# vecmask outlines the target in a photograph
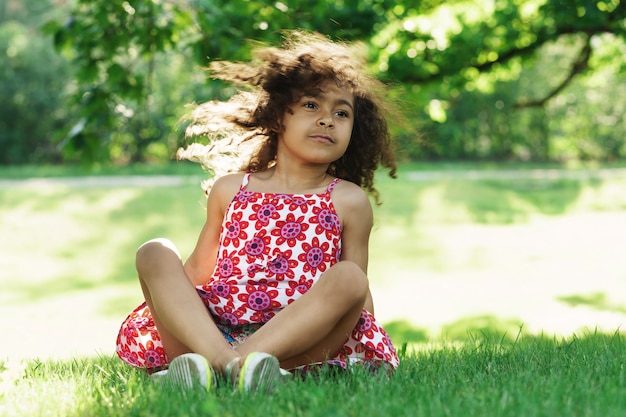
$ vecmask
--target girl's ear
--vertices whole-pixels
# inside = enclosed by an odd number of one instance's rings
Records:
[[[270,127],[270,132],[276,133],[276,134],[280,133],[285,130],[283,123],[283,118],[279,119]]]
[[[291,108],[287,107],[284,113],[277,116],[275,124],[272,127],[272,131],[278,133],[282,132],[286,129],[285,128],[284,124],[285,114],[293,114],[293,110]]]

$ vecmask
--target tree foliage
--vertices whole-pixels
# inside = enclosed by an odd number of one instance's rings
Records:
[[[434,4],[430,9],[396,6],[387,13],[386,26],[372,38],[378,74],[383,79],[401,81],[405,97],[410,96],[414,104],[424,111],[432,123],[425,129],[430,142],[425,145],[406,138],[403,143],[412,156],[433,158],[560,159],[567,157],[582,158],[616,158],[626,156],[624,141],[613,140],[611,148],[592,146],[595,152],[565,152],[551,143],[571,122],[562,114],[572,110],[571,103],[553,100],[577,89],[576,101],[585,100],[585,94],[580,87],[572,86],[576,81],[590,82],[592,74],[604,73],[606,82],[602,87],[609,97],[612,86],[624,84],[624,49],[626,30],[626,7],[618,1],[556,0],[534,1],[496,0],[492,2],[459,1]],[[583,125],[591,127],[595,111],[603,111],[596,107],[584,110],[580,103],[577,111]],[[587,129],[589,137],[573,139],[578,131],[571,132],[573,142],[598,143],[592,129]],[[604,117],[605,123],[615,120],[615,137],[619,137],[625,126],[613,117]],[[614,96],[610,101],[618,107],[623,107],[623,100]]]
[[[335,21],[322,17],[329,12],[329,4],[303,0],[270,4],[265,2],[240,0],[224,1],[200,0],[183,2],[144,0],[129,1],[121,0],[100,1],[78,0],[65,23],[50,22],[45,29],[54,35],[56,47],[71,58],[77,70],[76,74],[80,87],[75,96],[80,115],[65,139],[64,144],[68,153],[80,151],[84,159],[93,160],[111,158],[110,151],[120,146],[116,131],[119,126],[125,125],[131,114],[137,119],[143,118],[136,142],[151,143],[156,138],[143,135],[156,130],[150,121],[160,117],[152,117],[153,108],[143,105],[153,97],[156,69],[159,57],[172,51],[194,61],[196,67],[205,66],[210,58],[243,59],[249,56],[248,39],[270,42],[280,39],[280,30],[295,27],[335,33],[348,39],[365,38],[371,35],[372,23],[383,18],[373,10],[383,10],[386,0],[352,1],[331,3],[330,11],[335,17]],[[141,146],[136,146],[132,159],[142,159]],[[345,26],[338,24],[336,18],[348,22]]]
[[[64,91],[70,79],[70,71],[66,62],[54,52],[50,39],[33,29],[49,18],[47,1],[34,0],[28,3],[28,9],[9,8],[7,2],[0,0],[0,147],[0,164],[18,163],[59,162],[62,156],[51,139],[56,131],[63,128],[63,122],[67,116]]]
[[[204,81],[199,69],[213,59],[241,60],[249,57],[250,40],[277,44],[283,29],[300,28],[322,32],[336,39],[364,41],[369,46],[373,74],[395,86],[389,92],[401,98],[415,129],[423,131],[428,143],[416,141],[412,129],[397,131],[407,158],[523,158],[554,159],[562,156],[607,158],[626,156],[625,140],[610,133],[611,126],[626,134],[626,128],[610,108],[603,108],[600,100],[593,101],[593,111],[604,112],[602,129],[594,127],[592,110],[585,110],[579,100],[589,99],[585,90],[598,81],[597,73],[609,82],[625,84],[626,7],[617,0],[428,0],[420,2],[399,2],[387,0],[286,0],[271,2],[256,0],[74,0],[64,20],[51,20],[44,29],[53,36],[57,49],[70,59],[75,70],[76,86],[73,96],[74,121],[67,127],[62,144],[66,155],[87,161],[116,159],[139,160],[155,155],[166,155],[181,142],[180,134],[172,131],[182,103],[205,100],[223,94],[221,85]],[[572,136],[584,131],[605,145],[590,146],[590,152],[567,151],[561,143],[566,130]],[[569,123],[554,124],[568,120],[567,113],[575,111],[589,123],[572,130]],[[613,107],[624,108],[618,97],[611,97]],[[604,84],[600,87],[610,94],[611,87]]]

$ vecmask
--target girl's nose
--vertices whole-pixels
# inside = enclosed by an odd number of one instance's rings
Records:
[[[328,115],[324,115],[319,118],[317,123],[319,126],[328,127],[333,127],[333,123],[332,119],[333,118]]]

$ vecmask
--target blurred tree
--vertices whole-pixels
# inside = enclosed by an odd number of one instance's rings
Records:
[[[62,143],[67,155],[79,155],[84,161],[105,160],[112,158],[111,150],[125,148],[130,160],[145,160],[144,151],[150,143],[157,141],[161,132],[153,104],[158,57],[171,50],[193,61],[193,66],[203,66],[212,58],[241,59],[249,55],[247,40],[276,41],[280,36],[280,30],[291,28],[306,28],[332,34],[347,39],[371,37],[374,24],[383,20],[382,12],[392,1],[386,0],[316,2],[308,0],[287,0],[270,4],[264,1],[231,0],[227,1],[202,0],[172,1],[137,0],[133,1],[119,0],[100,1],[88,0],[77,0],[69,18],[62,24],[52,21],[45,28],[54,35],[56,47],[70,57],[75,66],[79,89],[75,95],[78,112],[76,120]],[[129,123],[135,124],[134,139],[118,129]]]
[[[554,150],[548,140],[551,135],[549,107],[578,76],[602,71],[606,66],[624,71],[622,51],[626,29],[626,8],[617,0],[432,0],[400,3],[386,0],[336,0],[325,2],[306,0],[286,0],[273,2],[237,0],[132,0],[75,0],[69,19],[63,24],[49,23],[46,30],[54,34],[57,47],[71,57],[77,70],[78,89],[75,96],[79,111],[76,122],[63,143],[67,152],[75,152],[86,160],[108,159],[111,149],[127,149],[135,154],[131,160],[144,158],[140,151],[158,139],[161,129],[153,125],[155,109],[150,98],[154,96],[157,58],[166,51],[174,51],[197,65],[205,65],[209,59],[240,59],[248,57],[248,46],[243,40],[276,42],[280,29],[302,28],[320,31],[336,38],[366,40],[370,45],[374,71],[381,79],[402,85],[396,93],[414,99],[414,118],[421,120],[423,115],[436,123],[429,129],[433,140],[425,147],[415,142],[410,132],[398,132],[408,156],[448,158],[518,157],[551,158]],[[127,145],[120,145],[118,130],[122,122],[135,124],[136,137],[126,138]],[[544,52],[552,45],[565,54],[548,69],[542,64],[551,60]],[[624,152],[621,142],[611,145],[617,152]],[[595,57],[599,47],[605,50],[602,60]],[[513,123],[523,123],[526,132],[516,128]],[[201,94],[217,93],[209,88]],[[526,74],[534,74],[531,84]]]
[[[0,164],[37,163],[42,161],[55,162],[61,161],[62,157],[61,153],[54,144],[52,138],[55,131],[62,129],[67,115],[64,105],[66,86],[70,85],[71,74],[66,61],[54,53],[51,40],[35,29],[38,25],[52,17],[49,0],[34,0],[27,2],[0,0],[0,61]]]
[[[617,0],[542,0],[495,0],[490,2],[478,1],[431,2],[429,8],[398,5],[388,11],[385,25],[372,39],[375,67],[382,79],[399,81],[410,86],[413,99],[427,119],[436,123],[428,128],[429,143],[425,146],[412,142],[410,136],[400,137],[409,157],[452,158],[519,158],[550,159],[566,157],[558,147],[552,147],[550,139],[558,136],[561,143],[568,141],[554,129],[563,129],[573,121],[565,117],[554,120],[552,116],[564,114],[558,107],[564,102],[554,102],[574,81],[582,77],[585,83],[594,74],[607,74],[606,68],[614,71],[607,80],[608,90],[613,85],[623,85],[626,74],[623,48],[626,38],[626,7]],[[613,132],[610,149],[606,149],[592,127],[597,117],[579,102],[576,132],[565,129],[579,138],[577,144],[596,149],[595,153],[567,152],[570,157],[618,158],[626,156],[623,125],[616,126],[621,133]],[[585,92],[579,85],[576,100],[585,100]],[[616,119],[604,116],[604,125]],[[584,139],[579,136],[582,130],[591,136]],[[609,94],[610,102],[621,100]],[[594,59],[601,51],[603,59]]]

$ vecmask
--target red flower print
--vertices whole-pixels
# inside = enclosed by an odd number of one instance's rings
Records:
[[[268,262],[266,274],[267,277],[275,277],[276,280],[281,281],[288,277],[292,279],[295,277],[293,269],[298,265],[297,260],[291,259],[293,251],[289,250],[282,252],[276,248],[273,254],[273,258]]]
[[[136,352],[131,351],[129,347],[127,345],[123,345],[118,349],[117,353],[120,358],[127,363],[134,366],[140,366],[138,355]]]
[[[376,353],[372,343],[370,342],[366,342],[365,346],[364,357],[365,360],[371,360],[375,359],[375,353]]]
[[[270,249],[271,237],[267,235],[267,229],[263,229],[256,233],[253,237],[247,241],[243,248],[239,251],[239,255],[247,255],[248,259],[248,262],[254,262],[255,259],[264,255],[269,255]]]
[[[135,322],[135,319],[132,319],[128,320],[122,331],[122,335],[132,344],[137,344],[136,340],[139,336]]]
[[[371,314],[364,310],[361,314],[360,318],[355,328],[355,332],[360,335],[364,336],[368,339],[373,340],[375,337],[375,331],[377,334],[379,330],[374,318]],[[357,337],[357,339],[361,339],[361,337]]]
[[[310,206],[315,204],[315,201],[310,198],[305,198],[298,196],[293,196],[293,197],[285,200],[285,204],[289,204],[289,209],[292,213],[298,210],[303,214],[308,212]]]
[[[292,212],[287,215],[287,216],[285,221],[276,221],[277,228],[270,233],[274,236],[279,236],[275,243],[278,246],[286,242],[289,247],[295,247],[298,240],[299,241],[303,241],[307,238],[305,233],[309,226],[310,225],[304,222],[304,215],[296,219]]]
[[[317,271],[324,272],[331,261],[334,260],[328,252],[330,247],[329,242],[324,242],[321,246],[318,238],[314,237],[311,244],[304,242],[302,245],[302,253],[297,257],[303,264],[303,272],[311,272],[312,276],[316,275]]]
[[[239,291],[237,285],[233,284],[233,280],[216,280],[206,284],[202,288],[204,292],[201,296],[206,306],[225,304],[230,301]]]
[[[127,338],[136,338],[136,337],[149,335],[155,327],[150,311],[145,302],[141,306],[136,309],[127,320],[127,325],[123,332]]]
[[[383,342],[385,345],[393,350],[394,348],[390,337],[386,331],[381,327],[382,328],[379,328],[381,333],[383,337]]]
[[[261,311],[257,311],[250,315],[250,322],[253,323],[264,323],[268,321],[269,321],[269,319],[266,314],[266,313]]]
[[[376,356],[379,358],[383,358],[385,357],[385,353],[387,350],[385,347],[384,343],[382,341],[377,343],[375,353],[376,351]]]
[[[258,199],[259,195],[260,194],[245,190],[241,190],[237,193],[236,198],[236,202],[234,206],[235,209],[242,209],[246,208],[247,204],[254,201],[256,196]]]
[[[256,221],[255,227],[257,230],[262,228],[263,226],[267,226],[272,219],[277,219],[280,217],[279,210],[285,206],[277,200],[269,201],[266,200],[261,202],[264,204],[254,204],[252,207],[253,213],[248,217],[252,221]]]
[[[222,246],[226,247],[232,244],[236,249],[241,245],[240,239],[243,240],[247,239],[247,234],[245,230],[248,226],[248,222],[242,220],[243,212],[239,211],[241,212],[234,213],[228,221],[224,225],[222,231]]]
[[[332,261],[332,265],[333,265],[341,260],[342,249],[341,245],[341,241],[337,238],[338,239],[333,239],[333,244],[332,242],[333,247],[337,248],[337,250],[335,252],[335,257],[333,263]]]
[[[313,207],[313,212],[314,216],[308,219],[308,222],[312,224],[316,224],[316,228],[315,230],[316,234],[321,234],[325,233],[327,239],[332,239],[332,238],[340,235],[341,229],[339,219],[337,215],[331,207],[323,203],[320,207]]]
[[[211,286],[211,293],[219,297],[225,298],[232,294],[231,290],[231,285],[229,284],[225,281],[215,281]],[[232,289],[234,289],[234,293],[236,293],[236,289],[233,287]]]
[[[313,286],[314,282],[312,279],[308,280],[303,275],[298,281],[292,280],[288,281],[289,287],[285,290],[285,294],[291,298],[297,291],[299,294],[304,294]]]
[[[352,348],[346,344],[345,343],[342,349],[343,357],[344,362],[346,360],[346,356],[351,355],[354,353]]]
[[[247,286],[248,285],[266,285],[273,288],[278,288],[279,284],[279,281],[281,281],[285,279],[276,280],[272,280],[265,278],[251,278],[246,281]]]
[[[230,305],[225,305],[224,308],[217,306],[215,308],[215,312],[218,317],[222,323],[232,326],[236,326],[241,324],[240,319],[244,313],[240,310],[236,310]]]
[[[156,347],[150,339],[144,346],[140,345],[141,352],[138,353],[139,357],[143,359],[145,364],[145,367],[150,368],[158,367],[163,365],[167,363],[164,349],[162,346]]]
[[[256,285],[258,286],[246,285],[246,293],[239,294],[238,299],[243,302],[246,303],[247,307],[255,311],[267,311],[276,308],[280,308],[281,304],[276,299],[279,293],[276,289],[272,289],[266,285]]]
[[[236,251],[230,253],[225,249],[224,249],[221,256],[218,258],[217,263],[219,275],[222,278],[227,278],[241,274],[241,270],[237,266],[241,259],[237,256]]]
[[[252,264],[248,266],[247,271],[248,277],[252,278],[259,272],[264,271],[265,268],[260,264]]]
[[[375,359],[383,359],[385,355],[384,352],[385,351],[384,346],[382,342],[379,342],[376,346],[372,341],[368,341],[364,343],[365,351],[365,358],[370,360]]]

